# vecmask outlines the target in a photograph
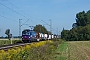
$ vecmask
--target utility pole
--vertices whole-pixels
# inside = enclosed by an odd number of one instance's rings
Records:
[[[34,26],[29,26],[31,29],[32,31],[34,28]]]
[[[57,29],[57,41],[58,39],[58,27]]]
[[[52,40],[52,20],[50,18],[49,22],[50,20],[50,26],[51,38]]]
[[[1,33],[1,28],[0,31]]]
[[[24,24],[29,21],[29,19],[25,22],[22,24],[21,25],[21,20],[23,19],[19,19],[19,41],[21,37],[21,28],[23,25],[27,25],[28,24]]]
[[[21,34],[21,20],[23,19],[19,19],[19,41],[21,37],[20,38]]]
[[[51,34],[50,33],[51,37],[52,40],[52,20],[50,18],[49,22],[50,20],[50,25],[49,24],[42,20],[40,21],[42,21],[48,25],[49,26],[50,26],[50,30]]]

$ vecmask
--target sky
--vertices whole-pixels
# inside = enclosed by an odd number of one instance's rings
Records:
[[[75,20],[76,16],[76,14],[83,11],[88,12],[86,11],[90,10],[90,0],[0,0],[0,36],[6,36],[5,33],[6,29],[10,29],[11,34],[14,36],[18,36],[19,34],[19,19],[21,22],[21,31],[25,29],[30,29],[29,25],[30,26],[37,26],[35,25],[40,24],[46,27],[47,30],[50,31],[50,20],[52,23],[52,33],[55,34],[60,34],[60,32],[61,32],[63,28],[69,30],[72,28],[72,24],[76,22]]]

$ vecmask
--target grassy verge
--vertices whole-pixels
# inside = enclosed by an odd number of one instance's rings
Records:
[[[61,40],[52,40],[54,41],[47,40],[49,41],[44,41],[36,43],[33,43],[29,45],[27,45],[23,47],[16,47],[10,50],[9,50],[6,52],[2,50],[0,52],[0,57],[1,59],[0,60],[89,60],[90,58],[90,42],[88,41],[68,41],[68,42]]]
[[[68,53],[67,50],[67,43],[66,42],[62,42],[62,43],[58,45],[57,49],[55,51],[53,57],[54,55],[54,59],[52,60],[66,60],[68,58],[67,53]]]
[[[29,45],[27,45],[24,47],[16,47],[10,50],[9,50],[6,52],[2,50],[0,52],[0,60],[52,60],[53,59],[52,55],[55,51],[57,47],[62,41],[61,40],[59,41],[52,41],[48,40],[50,41],[44,41],[36,43],[33,43]]]
[[[5,45],[11,44],[11,40],[0,40],[0,46]],[[23,42],[20,40],[12,40],[12,44]]]
[[[54,59],[53,55],[58,46],[58,45],[62,43],[62,40],[60,40],[54,41],[56,40],[52,41],[52,43],[48,42],[43,46],[36,48],[33,49],[33,48],[29,51],[31,51],[29,56],[30,60],[53,60]]]

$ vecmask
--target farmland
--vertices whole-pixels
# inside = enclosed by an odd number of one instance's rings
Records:
[[[90,58],[90,41],[66,41],[61,40],[57,41],[45,41],[39,42],[35,44],[28,45],[24,47],[17,47],[19,48],[15,47],[14,48],[14,49],[9,50],[6,52],[2,50],[1,49],[0,54],[1,60],[12,60],[16,59],[17,60],[17,59],[22,60],[89,60]],[[16,57],[18,58],[15,58]]]
[[[77,60],[89,60],[90,58],[90,42],[88,41],[79,41],[75,42],[68,42],[69,54],[68,58],[71,60],[74,60],[72,59]]]
[[[59,46],[58,47],[58,48],[55,53],[54,55],[54,59],[52,60],[56,59],[57,60],[89,60],[90,58],[90,42],[88,41],[72,41],[70,42],[65,42]]]

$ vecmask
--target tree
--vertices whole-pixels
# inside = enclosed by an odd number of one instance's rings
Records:
[[[65,30],[63,29],[61,33],[61,38],[67,40],[73,41],[80,40],[78,41],[85,40],[90,40],[90,10],[86,12],[84,11],[80,12],[76,14],[76,23],[73,23],[72,27],[73,28],[69,30]]]
[[[37,32],[44,33],[48,33],[47,29],[43,26],[39,24],[40,25],[36,25],[33,30]]]
[[[51,34],[50,30],[49,32],[48,30],[48,34]]]
[[[67,40],[68,40],[69,36],[69,30],[65,30],[63,29],[61,33],[61,38]]]
[[[77,26],[85,26],[89,24],[90,24],[90,10],[85,13],[85,11],[80,12],[76,14],[76,22]]]
[[[90,10],[89,11],[88,10],[86,14],[87,24],[90,24]]]
[[[10,35],[10,29],[6,29],[5,33],[8,37],[9,41],[12,35],[11,33]]]
[[[73,23],[72,27],[75,28],[77,27],[77,23]]]

